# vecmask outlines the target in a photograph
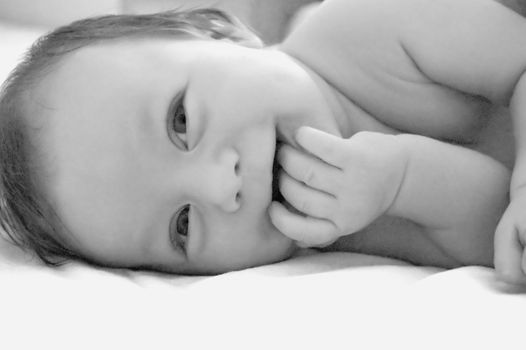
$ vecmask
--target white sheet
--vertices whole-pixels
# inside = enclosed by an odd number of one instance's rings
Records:
[[[429,267],[415,267],[395,260],[349,253],[328,253],[300,256],[281,263],[210,277],[189,277],[93,268],[75,262],[58,269],[50,269],[30,261],[13,263],[4,256],[0,266],[0,329],[2,333],[0,344],[17,345],[24,349],[45,348],[74,349],[115,348],[134,348],[169,349],[178,347],[202,349],[211,347],[235,349],[302,347],[313,348],[372,348],[428,349],[450,347],[454,349],[524,348],[523,317],[526,313],[526,299],[519,289],[497,283],[492,269],[472,266],[448,271]]]
[[[498,283],[492,269],[472,266],[448,271],[429,267],[415,267],[396,260],[349,253],[307,254],[281,263],[210,277],[167,276],[162,274],[93,268],[79,263],[72,263],[57,269],[48,268],[0,240],[0,349],[127,349],[226,348],[230,349],[337,348],[376,349],[380,348],[421,349],[484,349],[489,348],[526,349],[525,329],[526,303],[526,290]],[[20,58],[21,51],[41,32],[0,24],[0,81]]]

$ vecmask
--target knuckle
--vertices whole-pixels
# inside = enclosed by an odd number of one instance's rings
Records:
[[[288,181],[287,176],[283,171],[280,171],[278,183],[279,190],[283,193],[281,194],[285,195],[286,193],[288,188],[287,181]]]
[[[304,199],[303,198],[299,204],[299,210],[304,213],[309,212],[310,208],[310,205],[308,201]]]
[[[294,162],[294,156],[290,146],[286,145],[282,146],[281,145],[276,156],[276,160],[278,164],[282,166],[285,170],[293,166]]]
[[[368,143],[368,141],[370,138],[370,133],[366,131],[361,131],[356,133],[348,140],[350,141],[349,144],[351,144],[355,146],[361,146]]]
[[[356,141],[360,141],[367,142],[375,139],[378,135],[378,133],[377,132],[367,131],[360,131],[353,135],[353,139]]]
[[[387,148],[388,149],[392,148],[387,146],[385,141],[390,138],[391,135],[379,134],[381,133],[366,131],[361,131],[353,135],[349,144],[351,150],[355,150],[360,156],[366,159],[376,154],[381,153]],[[352,143],[352,147],[350,146]]]
[[[284,176],[282,178],[279,183],[279,188],[280,192],[284,198],[288,201],[292,203],[296,201],[297,201],[297,196],[298,198],[297,192],[295,189],[295,185],[292,180]]]
[[[312,186],[314,183],[316,176],[316,174],[313,168],[311,167],[306,170],[303,181],[306,185]]]
[[[327,145],[325,149],[325,153],[330,157],[332,158],[336,158],[336,156],[339,156],[341,152],[339,152],[339,148],[335,147],[334,145],[330,144],[331,145]]]

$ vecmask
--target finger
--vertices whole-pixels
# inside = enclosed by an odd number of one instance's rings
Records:
[[[304,184],[294,179],[284,171],[280,171],[279,180],[279,188],[282,195],[294,208],[303,213],[317,218],[328,219],[334,211],[336,198],[329,194],[308,187]]]
[[[335,136],[317,129],[309,127],[303,126],[298,129],[295,138],[299,145],[312,154],[326,162],[336,167],[341,168],[342,164],[344,161],[344,155],[342,151],[342,141],[345,141],[341,137]]]
[[[298,246],[300,248],[310,248],[315,247],[307,243],[299,241],[295,241],[296,246]]]
[[[269,209],[269,214],[272,222],[279,231],[293,240],[300,242],[303,242],[303,245],[311,246],[325,243],[330,241],[339,236],[333,224],[326,220],[309,217],[304,217],[298,214],[293,213],[286,209],[281,203],[273,202]]]
[[[496,230],[495,237],[495,251],[494,264],[496,272],[501,280],[511,283],[522,283],[526,281],[525,277],[521,268],[523,248],[519,241],[518,234],[513,221],[508,219],[509,218],[505,214],[499,223]]]
[[[288,145],[283,145],[279,151],[278,156],[278,162],[281,166],[290,176],[312,188],[328,193],[333,194],[334,190],[334,185],[339,175],[341,175],[341,171],[329,164],[323,162],[317,158],[313,157],[306,153],[300,151]]]
[[[321,244],[309,244],[304,242],[296,241],[295,242],[296,246],[297,246],[300,248],[325,248],[329,246],[339,239],[341,237],[335,237],[329,241]]]
[[[328,241],[321,244],[318,244],[310,246],[312,248],[324,248],[332,244],[337,241],[340,237],[340,236],[336,237],[335,237]]]

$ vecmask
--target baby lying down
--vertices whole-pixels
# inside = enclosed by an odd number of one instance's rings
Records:
[[[526,262],[522,262],[525,233],[522,208],[526,207],[525,171],[526,79],[522,79],[526,63],[526,19],[492,0],[398,0],[327,0],[293,30],[279,46],[267,47],[231,15],[211,9],[132,16],[107,16],[79,21],[53,31],[38,41],[4,85],[1,100],[1,223],[14,242],[35,252],[46,262],[53,265],[71,257],[98,265],[157,270],[173,273],[196,274],[219,273],[286,259],[301,246],[379,254],[421,264],[451,267],[467,264],[494,265],[502,279],[513,282],[525,281]],[[511,205],[508,198],[510,172],[487,146],[496,143],[482,131],[488,120],[488,102],[511,106],[516,137],[517,157],[511,183]]]

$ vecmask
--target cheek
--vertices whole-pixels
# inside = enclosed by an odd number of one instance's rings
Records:
[[[289,257],[292,252],[292,242],[281,235],[274,232],[263,232],[263,226],[260,231],[250,231],[238,226],[231,229],[227,232],[219,232],[209,233],[215,237],[209,237],[206,247],[199,256],[196,263],[201,269],[206,270],[212,269],[216,272],[222,272],[241,269],[273,263]]]
[[[241,70],[233,71],[229,74],[225,75],[213,93],[220,102],[227,103],[232,110],[249,115],[255,114],[260,115],[267,111],[266,115],[277,102],[277,97],[283,93],[278,91],[275,83],[262,73],[252,70]],[[280,89],[285,86],[279,85]]]

